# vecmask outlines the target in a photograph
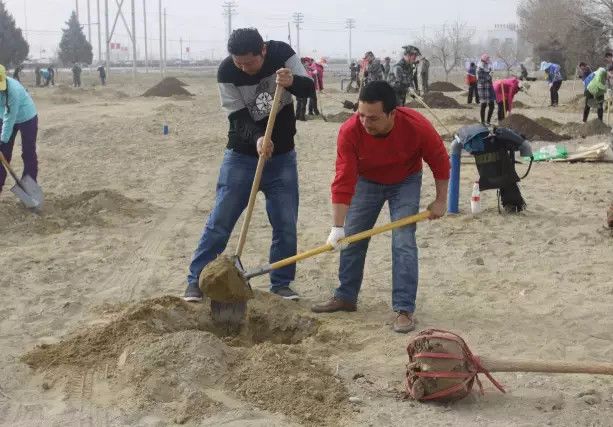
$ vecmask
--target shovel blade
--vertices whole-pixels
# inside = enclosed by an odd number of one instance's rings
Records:
[[[246,316],[246,310],[247,306],[246,302],[227,303],[211,300],[210,309],[211,307],[211,319],[217,324],[224,327],[229,330],[236,330],[240,328]]]
[[[42,208],[44,197],[41,187],[29,176],[25,175],[11,190],[24,204],[27,208],[38,209]]]
[[[11,190],[24,204],[27,208],[36,209],[42,208],[44,197],[41,187],[29,175],[25,175]]]

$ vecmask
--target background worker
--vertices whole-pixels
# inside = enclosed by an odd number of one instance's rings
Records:
[[[563,77],[561,73],[561,67],[557,64],[544,61],[541,64],[541,71],[544,71],[546,74],[546,78],[549,84],[550,90],[550,96],[551,102],[550,106],[555,107],[559,106],[559,91],[561,87],[563,81]]]
[[[228,56],[220,64],[217,76],[222,106],[228,116],[229,123],[228,140],[218,179],[215,205],[211,211],[190,264],[184,299],[188,301],[202,301],[203,295],[198,285],[200,273],[206,265],[219,256],[225,249],[233,229],[241,214],[247,206],[259,156],[267,159],[262,175],[260,188],[266,199],[266,209],[272,228],[272,239],[269,255],[270,263],[296,255],[298,206],[299,202],[297,164],[294,143],[296,124],[292,95],[302,98],[309,96],[314,89],[314,85],[293,49],[286,43],[278,41],[264,41],[258,31],[252,27],[234,30],[228,40]],[[289,286],[294,279],[296,266],[292,265],[276,270],[270,274],[270,291],[286,299],[298,299],[298,295]],[[285,89],[272,133],[272,146],[264,147],[264,136],[277,84]]]
[[[392,87],[384,81],[368,83],[360,92],[358,112],[343,124],[339,132],[337,144],[336,174],[332,186],[333,225],[327,243],[341,250],[339,272],[340,285],[336,290],[333,297],[324,303],[312,307],[312,312],[325,313],[341,311],[355,311],[363,277],[363,273],[369,240],[364,240],[343,248],[338,242],[343,238],[369,229],[374,226],[384,204],[388,203],[392,222],[415,214],[419,211],[422,176],[422,160],[429,165],[435,177],[436,198],[428,207],[433,220],[445,215],[447,208],[446,200],[450,166],[447,151],[440,136],[424,116],[414,110],[396,105],[396,95]],[[415,238],[415,224],[392,231],[392,308],[397,314],[392,328],[397,332],[406,333],[415,328],[414,310],[418,284],[418,254]]]

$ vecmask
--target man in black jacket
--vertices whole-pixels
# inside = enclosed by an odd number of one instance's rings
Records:
[[[259,155],[268,159],[263,172],[260,188],[266,199],[266,209],[272,228],[272,241],[269,258],[270,263],[295,255],[297,247],[296,227],[298,212],[298,180],[294,136],[296,132],[296,120],[292,97],[306,98],[314,89],[314,84],[292,48],[284,42],[272,41],[264,42],[258,31],[252,28],[234,30],[228,41],[229,56],[220,64],[217,76],[222,106],[228,115],[229,123],[228,141],[218,179],[215,205],[209,216],[189,268],[188,285],[183,298],[187,301],[201,301],[203,296],[198,286],[199,275],[205,266],[223,252],[235,225],[247,205]],[[270,291],[286,299],[298,299],[298,295],[289,287],[295,276],[295,265],[276,270],[270,274]],[[272,148],[263,147],[264,135],[273,100],[276,84],[285,88],[272,134]]]

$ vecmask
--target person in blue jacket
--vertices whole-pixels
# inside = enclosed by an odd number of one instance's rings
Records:
[[[543,61],[541,65],[540,69],[546,73],[549,84],[550,90],[551,105],[550,106],[554,107],[558,106],[559,102],[559,91],[562,84],[563,78],[560,65]]]
[[[11,162],[13,147],[17,133],[21,131],[22,149],[22,156],[24,167],[23,176],[28,175],[36,181],[38,172],[38,161],[36,151],[36,144],[38,128],[38,118],[36,108],[29,94],[20,82],[7,76],[5,67],[0,65],[0,150],[7,160]],[[4,167],[0,167],[0,193],[4,184],[7,173]]]

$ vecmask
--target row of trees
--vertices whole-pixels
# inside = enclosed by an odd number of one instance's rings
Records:
[[[14,19],[5,6],[4,1],[0,0],[0,64],[10,68],[19,65],[28,57],[29,49],[29,45],[25,39],[21,29],[17,27]],[[83,32],[83,28],[79,23],[76,13],[74,11],[66,24],[67,28],[62,30],[63,34],[59,47],[59,60],[64,64],[68,65],[76,62],[87,64],[91,64],[93,60],[93,53],[91,44],[88,42]]]
[[[571,77],[575,71],[576,66],[581,60],[597,67],[602,64],[604,54],[609,48],[609,42],[613,34],[613,0],[523,0],[518,8],[518,15],[520,23],[520,32],[533,46],[535,56],[540,59],[558,63],[564,68],[566,77]]]

